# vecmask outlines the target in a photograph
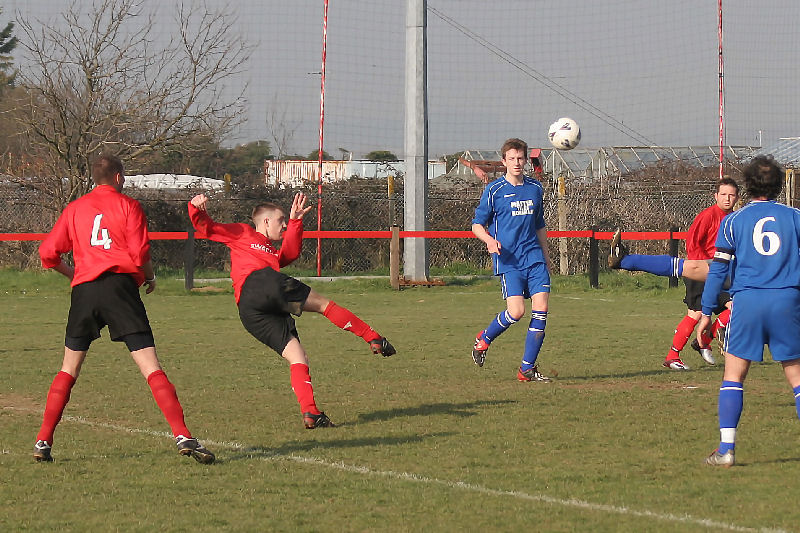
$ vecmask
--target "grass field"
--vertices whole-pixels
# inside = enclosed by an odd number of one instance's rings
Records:
[[[674,373],[660,366],[675,327],[684,310],[682,289],[667,289],[665,280],[617,273],[601,277],[602,289],[590,290],[585,278],[555,278],[541,369],[559,375],[553,384],[518,383],[515,378],[526,327],[518,324],[492,345],[484,369],[477,368],[469,357],[473,337],[503,305],[496,280],[453,281],[444,287],[390,291],[387,282],[371,280],[311,284],[322,293],[355,311],[391,340],[400,353],[388,359],[372,356],[366,344],[314,314],[297,319],[301,338],[310,354],[317,401],[340,427],[305,431],[289,382],[287,364],[247,335],[239,322],[230,290],[183,293],[182,281],[160,278],[159,291],[145,297],[162,362],[183,403],[189,427],[219,458],[208,467],[177,455],[167,426],[124,346],[109,342],[106,332],[93,346],[56,435],[52,464],[37,464],[30,457],[48,388],[60,364],[69,291],[58,274],[0,272],[0,320],[2,327],[0,393],[0,531],[51,530],[68,531],[715,531],[798,530],[800,522],[796,496],[800,491],[800,430],[791,392],[775,362],[754,365],[749,376],[737,448],[737,466],[731,469],[706,468],[700,462],[717,444],[716,400],[722,369],[705,366],[694,351],[684,353],[692,372]]]

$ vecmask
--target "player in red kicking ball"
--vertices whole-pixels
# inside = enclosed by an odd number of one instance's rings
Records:
[[[288,218],[281,207],[273,203],[261,203],[253,209],[252,220],[255,227],[241,223],[222,224],[214,222],[206,211],[208,197],[203,194],[192,197],[188,207],[191,221],[197,231],[196,236],[225,244],[230,250],[232,281],[240,318],[246,330],[257,339],[274,350],[290,363],[290,380],[301,409],[306,429],[334,426],[333,422],[316,406],[309,370],[308,356],[300,342],[293,315],[300,316],[303,311],[317,312],[323,315],[335,325],[360,337],[370,345],[373,353],[387,357],[397,353],[392,345],[352,312],[327,299],[300,281],[278,271],[299,257],[302,245],[303,217],[312,207],[306,206],[307,198],[303,193],[296,193]],[[277,249],[272,242],[282,240],[281,248]]]

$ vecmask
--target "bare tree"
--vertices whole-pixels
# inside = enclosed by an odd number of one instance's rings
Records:
[[[99,151],[110,151],[129,161],[141,160],[161,150],[193,151],[195,139],[221,139],[245,119],[244,83],[234,95],[227,95],[222,86],[244,70],[252,49],[236,32],[236,16],[227,10],[210,10],[205,6],[180,6],[175,15],[174,33],[170,36],[153,36],[156,13],[143,13],[142,0],[94,0],[88,8],[84,2],[74,1],[53,25],[19,17],[20,44],[29,57],[29,66],[19,74],[19,82],[29,96],[23,119],[36,169],[47,174],[37,183],[53,200],[51,207],[57,209],[91,189],[90,161]]]
[[[277,94],[275,94],[266,119],[266,124],[276,150],[278,159],[282,159],[289,154],[289,150],[295,134],[298,128],[301,124],[300,120],[292,121],[289,120],[288,111],[286,105],[281,105]]]

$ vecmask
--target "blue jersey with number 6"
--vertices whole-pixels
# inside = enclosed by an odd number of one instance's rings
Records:
[[[753,201],[741,209],[726,216],[721,224],[716,241],[716,255],[711,264],[702,301],[703,314],[710,314],[716,304],[716,297],[727,275],[732,279],[729,291],[733,296],[737,292],[749,289],[765,289],[800,288],[800,210],[772,201]]]

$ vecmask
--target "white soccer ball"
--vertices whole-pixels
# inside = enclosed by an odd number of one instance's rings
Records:
[[[553,147],[563,150],[570,150],[574,148],[579,144],[581,137],[580,128],[576,121],[570,118],[564,117],[558,119],[550,125],[548,136],[549,140]]]

